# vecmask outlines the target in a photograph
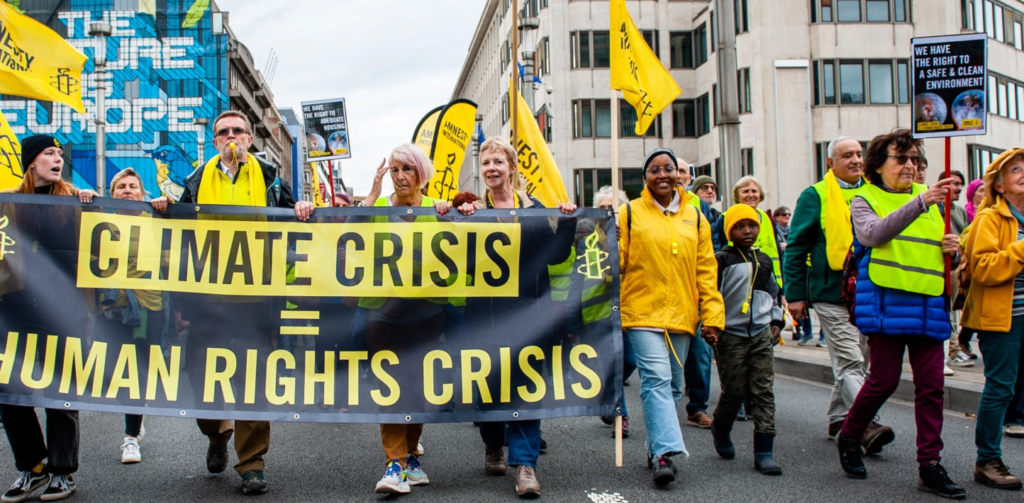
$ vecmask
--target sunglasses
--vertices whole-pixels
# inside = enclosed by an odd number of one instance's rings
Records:
[[[231,128],[224,128],[217,131],[215,136],[220,137],[224,137],[230,134],[237,136],[244,134],[248,134],[248,132],[245,128],[239,127],[233,127]]]
[[[789,213],[779,213],[781,214],[777,214],[776,217],[789,217],[792,215]]]
[[[888,155],[889,158],[894,158],[899,165],[905,165],[909,159],[914,166],[918,166],[923,158],[922,156],[912,156],[901,154],[899,155]]]

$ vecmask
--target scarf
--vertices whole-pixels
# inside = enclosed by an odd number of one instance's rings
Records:
[[[842,271],[848,253],[853,243],[853,231],[850,208],[845,200],[837,178],[832,170],[828,170],[824,178],[828,195],[824,210],[825,220],[823,227],[826,239],[826,251],[829,267],[835,271]]]
[[[965,209],[969,222],[973,222],[979,209],[974,204],[974,196],[978,189],[984,182],[980,179],[969,182],[967,189],[967,204],[965,205]]]
[[[249,196],[240,193],[236,184],[225,174],[219,169],[220,155],[215,156],[205,165],[196,199],[199,204],[210,204],[266,206],[266,193],[267,189],[259,162],[253,155],[247,153],[247,162],[238,164],[238,177],[243,176],[242,170],[248,166],[248,182]]]

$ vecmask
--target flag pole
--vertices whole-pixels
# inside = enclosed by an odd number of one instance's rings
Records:
[[[514,149],[518,152],[519,148],[518,141],[518,104],[519,88],[518,63],[519,59],[518,54],[519,39],[518,26],[518,0],[512,0],[512,4],[511,8],[512,12],[512,58],[511,62],[512,78],[512,84],[509,95],[510,119],[511,141]]]
[[[617,90],[611,89],[611,160],[613,204],[614,211],[618,211],[619,197],[618,148],[619,126],[618,94]],[[622,418],[621,411],[619,411],[615,418],[615,467],[623,467],[623,457]],[[582,201],[584,205],[587,203]]]

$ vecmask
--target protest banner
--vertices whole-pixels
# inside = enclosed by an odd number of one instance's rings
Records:
[[[912,75],[914,103],[913,132],[915,138],[931,138],[987,134],[987,53],[986,34],[976,34],[912,38]]]
[[[301,102],[306,137],[307,155],[307,162],[322,161],[351,158],[351,154],[346,104],[344,98]]]
[[[459,177],[464,158],[470,142],[475,124],[477,105],[472,101],[460,98],[449,103],[439,114],[429,155],[435,169],[435,173],[427,187],[427,195],[434,198],[450,201],[459,193]]]
[[[195,418],[376,423],[490,421],[612,414],[621,396],[622,340],[618,311],[618,264],[613,221],[610,212],[588,208],[570,216],[544,209],[482,210],[470,217],[437,215],[433,208],[390,207],[318,209],[309,222],[298,222],[291,210],[234,206],[172,205],[167,213],[156,213],[145,203],[103,199],[86,206],[71,197],[1,194],[0,203],[0,343],[0,403],[56,408]],[[575,258],[568,301],[553,301],[546,267],[571,257]],[[173,333],[177,317],[190,323],[187,338]]]

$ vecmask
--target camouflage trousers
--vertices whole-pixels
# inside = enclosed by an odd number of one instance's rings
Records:
[[[776,434],[774,421],[775,407],[773,387],[774,375],[774,364],[772,339],[770,327],[750,337],[743,337],[722,332],[716,350],[719,377],[722,390],[714,415],[716,422],[731,427],[744,400],[748,397],[753,407],[747,407],[746,414],[753,417],[755,433]]]

